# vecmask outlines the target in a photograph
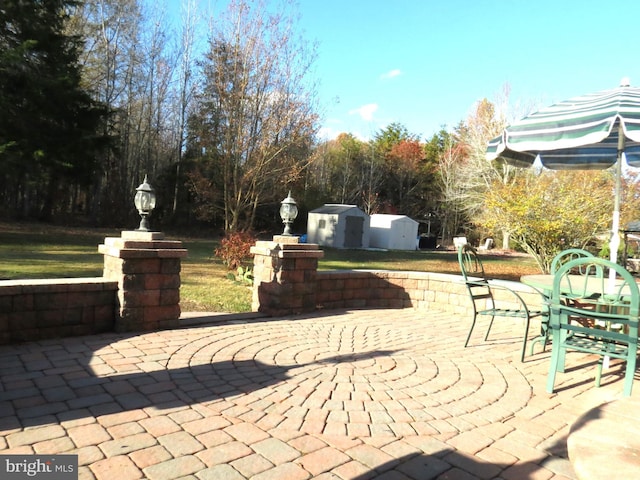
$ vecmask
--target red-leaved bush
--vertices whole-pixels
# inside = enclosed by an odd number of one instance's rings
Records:
[[[250,251],[250,247],[255,244],[256,238],[249,232],[233,232],[227,233],[221,241],[220,247],[215,249],[215,256],[219,257],[228,268],[230,270],[236,270],[241,266],[249,262],[251,258]]]

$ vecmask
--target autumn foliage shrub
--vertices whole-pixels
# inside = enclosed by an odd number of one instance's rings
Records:
[[[229,232],[225,236],[221,241],[220,247],[215,249],[215,256],[220,258],[229,270],[236,270],[244,264],[248,263],[251,260],[250,249],[255,243],[256,239],[250,232]]]

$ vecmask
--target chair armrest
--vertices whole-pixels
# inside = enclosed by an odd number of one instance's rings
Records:
[[[489,284],[493,286],[500,286],[514,291],[521,295],[522,294],[530,294],[537,293],[541,298],[541,303],[547,307],[550,303],[550,297],[545,294],[544,291],[533,286],[525,284],[521,282],[506,280],[495,279],[489,281]]]
[[[539,311],[541,310],[532,310],[522,296],[521,293],[535,293],[539,294],[543,313],[548,310],[549,301],[547,297],[545,297],[541,291],[518,282],[502,280],[478,281],[474,280],[465,282],[470,286],[485,287],[493,291],[501,291],[508,292],[513,298],[514,303],[518,302],[521,310],[534,311]],[[520,292],[513,288],[511,287],[516,287]]]

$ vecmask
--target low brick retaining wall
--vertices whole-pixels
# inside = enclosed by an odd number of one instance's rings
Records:
[[[181,259],[188,254],[180,241],[165,240],[162,232],[123,231],[121,237],[109,237],[97,248],[104,256],[103,276],[92,278],[45,279],[29,280],[10,280],[0,281],[0,344],[93,334],[110,331],[126,332],[158,330],[180,326],[180,281]]]
[[[343,308],[413,308],[444,311],[463,316],[472,314],[470,298],[461,276],[428,272],[413,272],[366,270],[352,270],[348,271],[317,271],[316,303],[318,307],[330,309]],[[540,308],[541,296],[526,285],[509,282],[509,287],[517,292],[531,308]],[[517,304],[513,302],[513,295],[499,291],[495,299],[501,306],[517,308]],[[502,283],[496,279],[497,284]]]
[[[0,344],[100,333],[113,330],[115,316],[118,282],[97,277],[87,278],[21,280],[10,280],[0,281]]]
[[[160,232],[123,232],[122,238],[107,238],[98,250],[105,255],[104,277],[85,278],[0,281],[0,344],[91,334],[109,331],[150,331],[181,326],[179,298],[181,259],[188,254],[179,241],[166,241]],[[294,237],[275,236],[272,242],[259,241],[252,249],[254,264],[253,310],[271,316],[277,316],[308,312],[318,309],[369,308],[412,308],[442,311],[461,316],[470,315],[472,306],[461,276],[426,272],[406,272],[373,270],[317,271],[318,260],[324,254],[315,244],[298,244]],[[538,308],[541,302],[541,296],[525,285],[511,283],[510,287],[516,289],[531,308]],[[501,307],[517,307],[510,295],[495,298]]]
[[[330,309],[349,308],[415,308],[450,312],[456,315],[472,315],[472,305],[461,275],[444,274],[428,272],[367,270],[317,271],[318,260],[324,254],[317,244],[299,244],[297,237],[274,236],[273,241],[258,241],[251,251],[254,256],[253,310],[271,316],[280,316],[314,311],[318,308]],[[509,281],[509,288],[515,290],[532,309],[540,309],[542,297],[530,287]],[[496,303],[502,308],[520,308],[518,301],[508,292],[496,291]]]

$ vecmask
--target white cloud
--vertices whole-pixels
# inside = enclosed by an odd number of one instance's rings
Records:
[[[357,128],[353,126],[346,127],[341,129],[330,126],[325,125],[320,128],[317,134],[318,140],[323,141],[327,141],[336,139],[340,134],[347,133],[364,142],[368,142],[372,138],[373,134],[364,134]]]
[[[385,73],[380,76],[381,79],[389,79],[397,77],[401,75],[402,74],[401,70],[397,69],[393,69]]]
[[[372,138],[368,135],[363,134],[359,131],[355,131],[350,133],[359,140],[363,142],[367,142]]]
[[[324,126],[319,129],[317,136],[320,140],[325,141],[335,139],[341,132],[337,130],[334,128],[328,126]]]
[[[375,113],[379,108],[378,104],[373,103],[367,104],[355,109],[349,111],[349,114],[352,115],[356,114],[360,116],[363,120],[368,121],[372,121]]]

